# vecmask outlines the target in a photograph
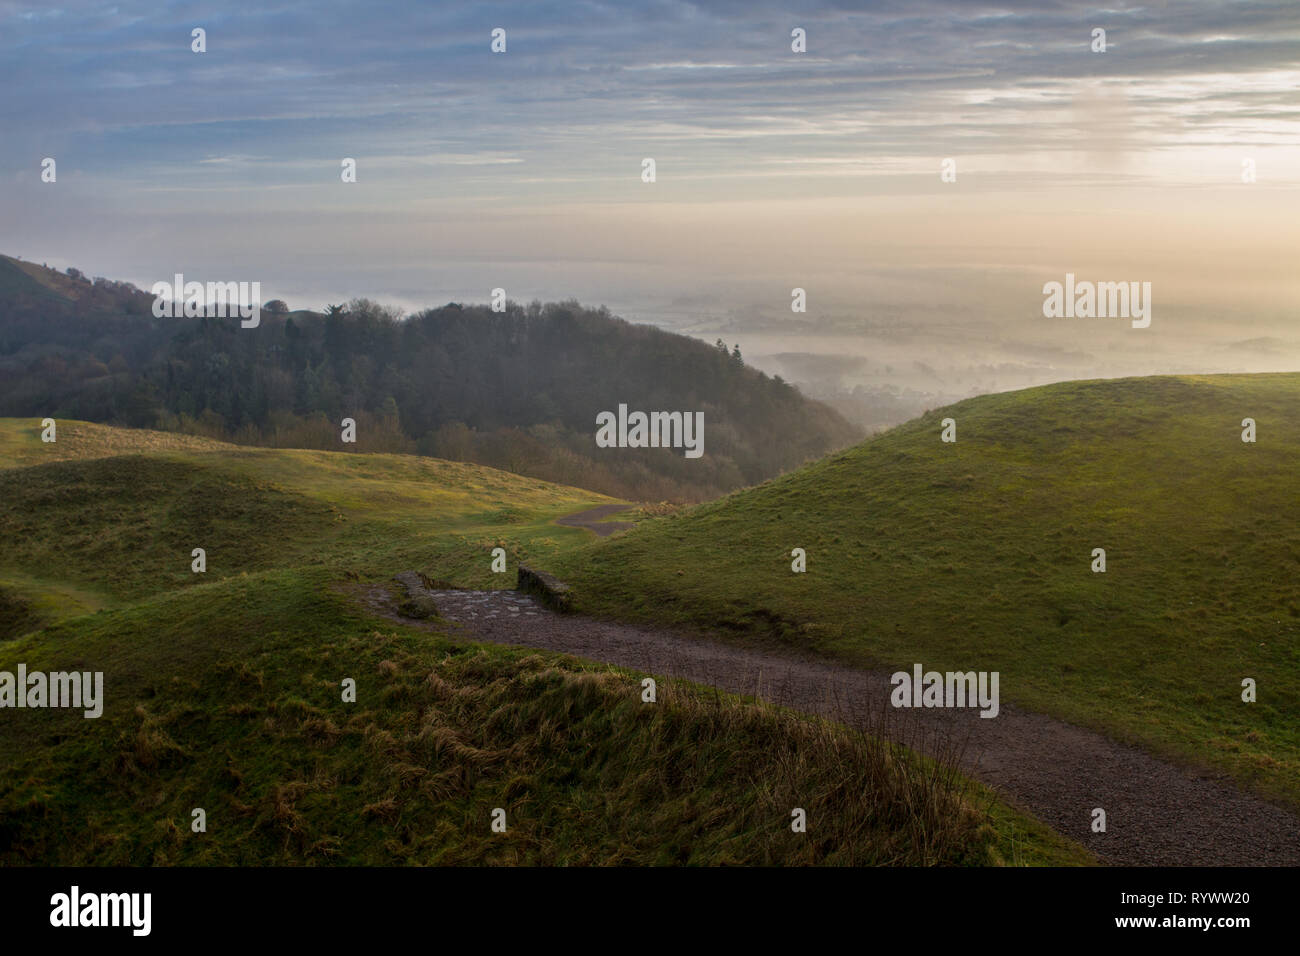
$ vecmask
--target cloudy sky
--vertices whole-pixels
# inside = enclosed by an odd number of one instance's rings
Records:
[[[179,272],[201,280],[260,280],[264,295],[307,308],[362,295],[410,308],[486,299],[495,286],[517,300],[575,298],[630,318],[740,344],[750,361],[823,386],[893,386],[945,397],[1083,376],[1300,367],[1300,2],[1209,0],[1086,3],[913,0],[851,3],[682,2],[398,3],[0,3],[0,252],[148,285]],[[1096,281],[1151,281],[1152,326],[1141,330],[1120,319],[1045,319],[1042,285],[1070,273]],[[790,312],[792,288],[806,289],[807,313]],[[357,160],[357,183],[341,182],[342,158]],[[57,160],[57,183],[40,181],[43,158]],[[206,53],[191,52],[193,28],[206,30]],[[506,53],[491,52],[493,28],[506,30]],[[807,53],[791,51],[793,29],[806,30]],[[642,182],[642,159],[655,159],[657,182]],[[941,163],[953,159],[957,181],[941,181]],[[1106,51],[1093,52],[1095,29],[1105,29]]]

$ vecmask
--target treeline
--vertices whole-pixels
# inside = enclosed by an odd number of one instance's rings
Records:
[[[0,273],[0,414],[66,417],[193,432],[245,444],[419,454],[469,461],[639,500],[701,500],[766,479],[859,438],[858,431],[828,407],[808,400],[780,379],[747,367],[736,350],[630,323],[574,302],[507,306],[505,312],[454,303],[405,317],[365,299],[330,308],[329,313],[263,311],[258,329],[241,329],[237,319],[154,319],[149,296],[122,284],[91,289],[77,300],[8,289]],[[616,410],[620,402],[632,410],[705,412],[704,457],[689,460],[675,449],[604,449],[594,444],[596,413]],[[357,421],[357,444],[340,444],[340,422],[347,417]]]

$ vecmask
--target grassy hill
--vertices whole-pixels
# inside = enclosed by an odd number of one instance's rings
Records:
[[[76,298],[75,288],[78,284],[72,279],[53,270],[6,256],[0,255],[0,295],[7,299],[19,296],[40,296],[63,301],[71,301]]]
[[[548,555],[563,541],[580,542],[584,533],[551,524],[554,517],[613,501],[605,496],[471,465],[403,455],[366,455],[245,448],[191,437],[65,421],[59,422],[56,443],[42,444],[38,422],[0,418],[0,536],[8,542],[0,563],[0,582],[26,577],[50,586],[86,589],[110,603],[265,569],[304,566],[324,567],[339,575],[388,575],[398,570],[435,564],[475,587],[511,586],[491,573],[489,551],[500,542],[514,558]],[[204,548],[208,570],[202,575],[191,572],[192,549]]]
[[[1198,764],[1207,764],[1294,804],[1300,798],[1300,624],[1300,512],[1296,507],[1296,471],[1300,458],[1300,374],[1148,378],[1068,383],[972,399],[938,410],[801,470],[670,517],[649,521],[617,538],[560,557],[553,569],[578,586],[580,609],[713,631],[745,641],[773,641],[864,665],[1000,671],[1004,698]],[[943,418],[956,419],[957,443],[940,442]],[[791,573],[793,548],[807,549],[807,572]],[[1242,703],[1242,679],[1258,682],[1258,703]],[[1259,441],[1243,444],[1241,421],[1256,420]],[[1106,549],[1106,573],[1092,572],[1094,548]]]
[[[34,421],[0,421],[0,669],[104,671],[105,713],[95,721],[62,709],[0,711],[0,864],[825,863],[886,864],[1088,864],[1090,856],[946,768],[829,724],[675,683],[662,688],[658,705],[642,705],[637,674],[553,655],[472,644],[369,616],[357,595],[403,569],[421,568],[460,585],[510,587],[519,557],[548,564],[585,542],[588,532],[554,525],[553,517],[610,501],[602,496],[474,466],[414,457],[252,449],[61,420],[56,444],[42,445]],[[493,575],[488,551],[499,544],[511,552],[511,575]],[[789,832],[793,806],[808,810],[809,833]],[[207,547],[208,572],[190,572],[191,547]],[[507,833],[490,831],[491,812],[506,809]],[[356,680],[357,702],[341,701],[342,679]],[[195,807],[206,811],[207,833],[190,830]]]

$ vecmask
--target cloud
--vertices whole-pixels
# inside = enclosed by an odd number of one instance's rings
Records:
[[[1135,371],[1221,356],[1286,360],[1290,344],[1234,348],[1226,342],[1274,337],[1272,328],[1216,328],[1200,314],[1234,300],[1285,319],[1298,291],[1286,256],[1298,237],[1287,216],[1300,182],[1300,10],[1292,0],[1200,0],[1091,8],[1070,0],[1001,0],[996,6],[953,0],[710,0],[487,2],[260,2],[221,10],[199,3],[0,3],[0,182],[0,221],[13,251],[143,283],[179,269],[264,278],[264,287],[312,305],[365,294],[417,307],[451,299],[482,300],[498,284],[518,298],[574,296],[708,337],[713,330],[772,338],[768,352],[886,353],[888,367],[915,370],[916,359],[965,388],[1118,368]],[[1161,312],[1138,354],[1112,330],[1030,323],[1042,280],[1091,266],[1159,277]],[[811,313],[796,321],[787,298],[794,284],[810,288]],[[1243,155],[1257,160],[1260,182],[1244,193],[1237,176]],[[38,182],[42,157],[59,159],[58,187]],[[940,158],[957,158],[958,184],[939,184]],[[357,159],[358,183],[340,183],[341,158]],[[807,29],[808,54],[790,52],[792,27]],[[508,53],[490,53],[490,30],[507,29]],[[658,183],[640,183],[641,159],[657,159]],[[1091,29],[1107,29],[1108,52],[1090,53]],[[206,29],[208,53],[191,53],[190,30]]]
[[[1232,89],[1276,108],[1276,138],[1295,146],[1300,92],[1295,84],[1300,18],[1291,4],[1198,2],[1083,13],[1074,3],[1007,3],[997,12],[966,3],[919,0],[907,3],[814,3],[791,15],[779,4],[593,3],[488,4],[416,3],[268,3],[216,15],[203,6],[121,2],[112,14],[93,4],[70,4],[56,17],[40,6],[9,3],[0,8],[0,83],[33,92],[7,103],[3,162],[23,162],[37,140],[95,146],[105,170],[202,163],[221,139],[250,154],[298,158],[291,154],[475,155],[503,149],[526,157],[538,174],[562,176],[587,159],[605,169],[646,147],[661,150],[682,170],[741,164],[799,163],[810,152],[902,159],[931,154],[954,141],[978,140],[983,153],[1018,150],[1029,123],[1044,144],[1064,150],[1106,110],[1089,155],[1163,149],[1190,125],[1211,140],[1224,104],[1205,101],[1205,94]],[[789,30],[796,23],[808,31],[810,53],[798,57],[789,51]],[[1106,26],[1111,49],[1096,55],[1087,49],[1093,25]],[[508,53],[491,55],[488,34],[495,25],[508,29]],[[189,51],[189,30],[199,24],[209,32],[206,55]]]

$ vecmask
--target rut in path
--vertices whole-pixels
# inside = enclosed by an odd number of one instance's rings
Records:
[[[1300,817],[1238,790],[1231,783],[1179,767],[1091,731],[1003,703],[996,719],[979,718],[977,709],[896,709],[889,707],[889,673],[860,670],[797,656],[745,649],[662,631],[552,612],[530,596],[513,591],[428,590],[444,620],[454,622],[465,639],[558,651],[659,676],[676,677],[734,693],[751,694],[800,711],[826,716],[922,750],[961,749],[963,769],[1062,834],[1079,841],[1109,862],[1134,865],[1300,865]],[[374,587],[365,596],[374,611],[412,626],[439,627],[401,617],[387,588]],[[1091,833],[1092,810],[1098,806],[1106,811],[1107,833]]]

